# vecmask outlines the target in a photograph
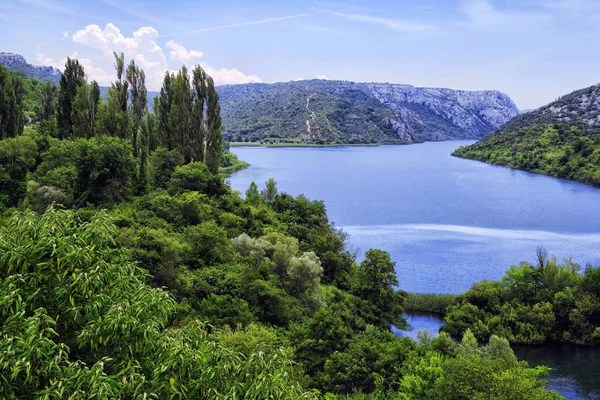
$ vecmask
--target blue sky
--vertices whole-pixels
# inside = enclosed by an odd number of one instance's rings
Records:
[[[0,0],[0,50],[21,53],[33,64],[63,66],[66,56],[75,56],[82,60],[89,78],[106,85],[113,79],[112,51],[122,51],[145,69],[150,90],[158,89],[165,69],[176,70],[184,63],[190,66],[201,63],[218,83],[269,82],[317,78],[385,82],[473,90],[496,89],[509,94],[521,109],[535,108],[573,90],[600,82],[600,0],[471,0],[293,1],[249,0],[227,1],[193,1],[181,0],[141,1]]]

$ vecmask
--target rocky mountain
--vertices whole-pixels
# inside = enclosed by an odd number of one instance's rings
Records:
[[[452,155],[495,164],[600,186],[600,142],[598,138],[600,134],[600,84],[570,93],[547,105],[517,117],[471,146],[461,147]]]
[[[9,70],[20,73],[29,78],[32,78],[44,82],[48,82],[57,85],[59,84],[61,73],[58,69],[50,66],[36,66],[29,64],[23,56],[17,54],[4,52],[0,52],[0,64],[2,64]]]
[[[436,88],[420,88],[409,85],[378,83],[357,83],[341,81],[311,80],[269,84],[250,84],[222,86],[218,88],[221,102],[223,121],[223,134],[230,141],[263,142],[354,143],[410,143],[437,140],[480,138],[502,125],[519,114],[519,110],[508,96],[497,91],[464,91]]]
[[[573,125],[581,128],[584,133],[590,135],[595,135],[600,134],[600,83],[583,89],[577,90],[561,97],[555,101],[539,108],[520,115],[515,118],[490,135],[485,139],[513,132],[520,129],[527,128],[542,124],[560,124]]]

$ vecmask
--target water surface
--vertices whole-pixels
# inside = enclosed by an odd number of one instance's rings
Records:
[[[269,178],[275,178],[279,189],[294,195],[303,194],[312,199],[324,200],[331,220],[350,234],[350,245],[362,253],[370,248],[388,250],[395,262],[401,289],[414,292],[462,293],[475,283],[485,279],[499,279],[508,267],[522,260],[533,262],[536,247],[541,245],[561,260],[571,256],[580,264],[600,265],[600,190],[585,185],[521,171],[516,171],[479,162],[451,157],[452,150],[473,141],[449,141],[400,146],[319,148],[233,148],[241,159],[250,163],[250,167],[233,175],[230,179],[232,187],[243,192],[253,180],[262,188]]]

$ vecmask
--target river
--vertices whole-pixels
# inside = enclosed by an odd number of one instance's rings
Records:
[[[523,260],[533,262],[536,246],[543,246],[559,259],[571,257],[579,264],[600,265],[600,207],[600,190],[585,185],[449,156],[453,150],[472,141],[427,142],[406,146],[308,148],[276,148],[240,147],[232,150],[251,166],[229,178],[232,188],[244,192],[253,180],[262,188],[268,178],[274,178],[280,191],[324,201],[331,221],[350,234],[349,245],[361,253],[371,248],[387,250],[395,262],[400,288],[410,292],[461,293],[478,281],[499,279],[509,266]],[[556,350],[557,361],[570,354]],[[600,366],[596,362],[594,372],[600,377]],[[578,393],[591,393],[590,389],[583,387]],[[541,358],[530,353],[531,359]]]

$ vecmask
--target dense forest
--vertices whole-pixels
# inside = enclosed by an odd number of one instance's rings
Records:
[[[589,136],[579,126],[560,124],[541,124],[494,136],[466,147],[462,146],[452,154],[456,156],[477,160],[499,165],[581,182],[593,185],[600,186],[600,136]]]
[[[393,262],[384,250],[367,250],[361,263],[346,247],[346,235],[330,224],[323,203],[281,193],[272,179],[261,189],[253,182],[243,198],[226,184],[218,167],[236,162],[222,141],[219,100],[212,79],[198,66],[189,74],[185,67],[175,74],[167,73],[153,112],[148,112],[144,73],[132,60],[128,65],[122,55],[115,54],[116,78],[103,102],[96,82],[86,83],[85,72],[77,60],[67,60],[59,88],[39,91],[37,123],[25,125],[26,89],[23,78],[0,68],[0,160],[0,397],[21,399],[146,398],[220,399],[225,398],[421,399],[434,398],[554,399],[559,396],[545,389],[546,367],[531,368],[514,356],[508,341],[492,332],[484,345],[477,342],[480,331],[465,329],[460,344],[444,333],[435,338],[423,333],[418,342],[391,334],[390,326],[404,327],[402,315],[406,294],[399,290]]]

